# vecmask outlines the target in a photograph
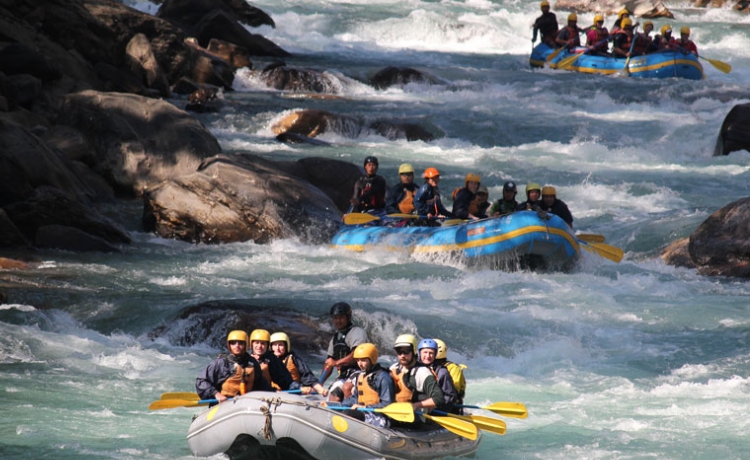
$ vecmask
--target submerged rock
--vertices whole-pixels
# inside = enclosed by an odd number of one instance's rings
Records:
[[[750,103],[736,105],[732,108],[723,121],[717,140],[714,152],[714,156],[718,156],[727,155],[734,151],[745,150],[750,151]]]

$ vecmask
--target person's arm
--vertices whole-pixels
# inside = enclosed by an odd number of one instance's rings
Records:
[[[399,184],[395,184],[389,191],[386,196],[386,212],[389,214],[396,214],[401,212],[398,206],[399,202],[403,199],[404,194],[403,189]]]
[[[380,402],[370,407],[375,408],[382,408],[394,402],[395,398],[395,385],[393,380],[388,371],[384,369],[376,375],[376,379],[379,392]]]
[[[306,390],[306,388],[310,388],[314,390],[318,393],[324,396],[327,396],[327,391],[315,376],[310,368],[302,358],[296,355],[292,355],[292,358],[300,374],[300,382],[303,394],[308,394],[310,390]]]
[[[195,385],[196,391],[201,399],[217,399],[220,401],[228,399],[224,395],[220,393],[221,389],[221,384],[227,378],[222,371],[223,360],[216,359],[210,363],[196,379]]]
[[[453,201],[452,213],[456,218],[465,219],[469,218],[469,192],[465,189],[461,189],[456,195],[454,202]]]
[[[273,382],[279,386],[282,390],[297,389],[299,388],[299,384],[293,380],[288,370],[276,356],[273,356],[269,361],[269,369]]]

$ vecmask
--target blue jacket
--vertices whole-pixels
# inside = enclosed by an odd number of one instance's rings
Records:
[[[442,203],[440,193],[438,187],[433,187],[428,183],[424,183],[418,190],[415,196],[414,203],[416,213],[422,216],[426,216],[427,214],[438,215],[443,215],[447,217],[453,217],[452,213],[446,209]]]

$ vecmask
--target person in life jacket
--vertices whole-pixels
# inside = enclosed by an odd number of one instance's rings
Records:
[[[252,391],[272,391],[271,385],[264,380],[259,364],[247,353],[248,337],[246,331],[234,330],[229,333],[226,341],[229,352],[221,354],[207,366],[205,370],[196,378],[195,387],[200,399],[215,399],[220,403],[232,397]]]
[[[436,363],[436,358],[438,350],[438,343],[433,339],[423,339],[418,345],[419,361],[430,369],[442,391],[444,397],[443,406],[447,412],[453,412],[455,404],[458,404],[458,392],[451,376],[446,367]]]
[[[517,194],[517,185],[512,181],[506,181],[503,187],[503,197],[495,202],[490,209],[490,216],[496,217],[512,213],[516,211],[519,205],[515,198]]]
[[[389,372],[378,364],[378,349],[373,343],[364,343],[356,347],[353,354],[360,371],[357,375],[357,379],[351,395],[342,402],[342,406],[350,406],[352,410],[346,410],[345,414],[375,426],[384,427],[390,427],[390,420],[384,415],[373,412],[355,410],[359,408],[369,408],[376,409],[385,407],[395,401],[395,386]]]
[[[329,400],[339,402],[349,396],[351,390],[350,385],[354,383],[349,380],[359,369],[353,356],[354,349],[361,344],[370,342],[368,336],[364,329],[351,323],[352,309],[348,303],[338,302],[331,307],[330,313],[334,327],[336,331],[330,341],[327,352],[327,358],[324,364],[324,369],[321,383],[325,382],[334,369],[339,370],[336,378],[329,388]]]
[[[608,39],[610,35],[608,30],[604,25],[604,16],[598,13],[594,18],[592,27],[587,31],[586,36],[587,39],[586,44],[590,54],[606,56],[609,55],[608,50],[609,46]]]
[[[379,163],[377,158],[373,156],[367,156],[364,161],[364,169],[366,174],[360,177],[355,184],[353,196],[350,200],[352,207],[350,212],[360,212],[381,211],[385,209],[386,185],[385,179],[377,174]]]
[[[623,29],[622,20],[626,18],[630,19],[630,12],[625,7],[618,12],[617,17],[615,21],[611,30],[610,34],[613,35],[617,33]]]
[[[613,55],[617,58],[625,58],[631,56],[631,46],[633,38],[633,27],[632,20],[628,18],[624,18],[621,22],[622,29],[617,32],[613,41]]]
[[[577,13],[571,13],[568,17],[568,22],[567,26],[561,29],[556,36],[555,41],[559,47],[566,46],[570,52],[580,45],[580,38],[579,34],[583,31],[577,25]]]
[[[691,31],[689,27],[683,26],[680,30],[680,39],[673,43],[679,49],[685,53],[691,53],[698,57],[698,51],[697,47],[695,43],[689,39]]]
[[[653,44],[654,47],[657,52],[664,50],[674,49],[674,45],[675,41],[672,36],[672,30],[671,25],[665,24],[660,28],[660,33],[654,37]]]
[[[548,0],[542,0],[540,4],[542,15],[537,18],[532,26],[533,30],[532,44],[535,42],[539,31],[541,34],[540,41],[552,48],[556,48],[555,40],[558,30],[558,24],[555,13],[550,12],[550,4]]]
[[[430,167],[424,171],[423,176],[425,183],[419,187],[414,199],[414,204],[417,215],[426,216],[429,220],[433,217],[453,217],[452,213],[446,209],[442,202],[438,186],[440,181],[440,173],[436,168]]]
[[[518,211],[527,210],[537,210],[539,206],[539,201],[541,197],[541,187],[538,183],[531,182],[526,185],[525,191],[527,199],[526,201],[519,204],[517,208]]]
[[[453,203],[452,213],[453,217],[461,219],[470,219],[475,220],[481,218],[478,216],[470,213],[470,207],[471,203],[476,197],[476,192],[477,192],[481,182],[480,176],[474,173],[468,173],[465,177],[465,182],[464,187],[456,190],[453,195],[454,202]]]
[[[650,52],[654,51],[653,46],[653,40],[649,35],[653,28],[653,22],[650,21],[646,21],[643,28],[643,32],[633,34],[635,42],[632,48],[632,55],[634,56],[645,55]]]
[[[405,163],[400,165],[398,170],[400,182],[391,187],[387,196],[386,211],[389,214],[411,214],[415,211],[414,202],[414,197],[418,188],[414,181],[414,169],[411,164]]]
[[[487,186],[480,185],[477,190],[476,194],[476,198],[470,203],[469,208],[469,213],[483,219],[488,217],[487,211],[491,204],[488,200],[489,196],[489,192]]]
[[[282,363],[286,368],[294,381],[301,385],[301,390],[302,394],[310,394],[313,390],[322,395],[327,397],[328,392],[318,380],[312,371],[303,359],[291,350],[291,344],[289,336],[283,332],[276,332],[270,335],[271,348],[274,354]]]
[[[299,389],[299,384],[293,380],[288,370],[269,348],[271,336],[267,330],[261,329],[256,329],[251,332],[250,336],[251,356],[259,363],[263,377],[275,390],[280,390]]]
[[[396,402],[410,402],[415,411],[429,412],[433,409],[444,410],[444,404],[445,398],[437,380],[428,367],[420,363],[417,358],[418,343],[416,337],[410,334],[402,334],[395,339],[394,346],[398,361],[392,365],[389,370],[396,386]]]
[[[467,368],[467,366],[463,364],[457,364],[447,359],[447,354],[448,350],[445,342],[439,339],[434,339],[438,346],[436,355],[434,365],[445,367],[450,375],[457,393],[456,403],[451,413],[459,414],[463,414],[463,409],[457,406],[463,405],[466,391],[466,382],[463,370]]]
[[[556,198],[556,189],[552,186],[546,186],[542,188],[542,199],[540,202],[541,211],[554,214],[561,218],[564,221],[573,229],[573,217],[567,206],[563,201]]]

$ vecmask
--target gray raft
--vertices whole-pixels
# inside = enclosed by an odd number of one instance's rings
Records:
[[[205,457],[225,453],[234,459],[245,458],[267,458],[337,460],[361,460],[377,458],[394,459],[434,459],[449,456],[455,457],[473,455],[481,443],[481,432],[475,441],[464,438],[435,425],[420,429],[388,429],[376,427],[320,406],[320,396],[306,396],[269,392],[252,392],[245,395],[215,406],[197,416],[190,426],[187,436],[189,448],[195,456]]]

